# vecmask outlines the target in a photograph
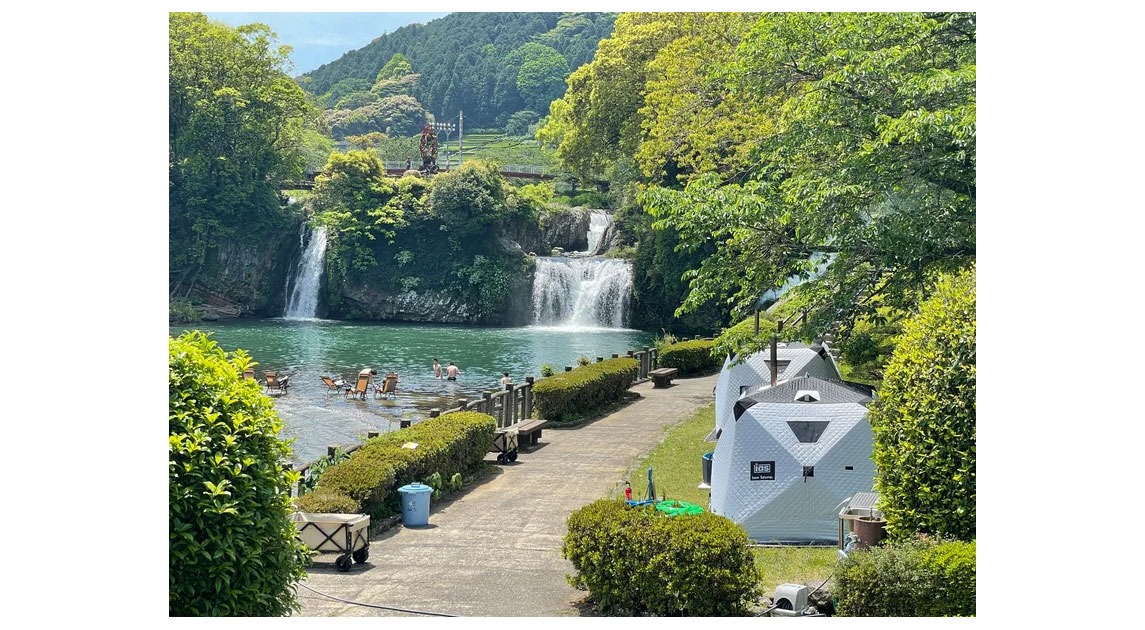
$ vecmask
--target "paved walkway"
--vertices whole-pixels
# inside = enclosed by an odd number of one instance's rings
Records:
[[[560,553],[569,513],[619,489],[628,468],[663,439],[665,429],[689,417],[694,410],[712,402],[716,375],[691,379],[676,379],[670,388],[653,389],[650,381],[631,388],[642,397],[617,412],[581,426],[564,429],[545,429],[540,444],[451,500],[431,505],[428,528],[395,527],[371,538],[369,561],[340,574],[325,555],[313,566],[299,591],[302,616],[319,617],[364,616],[422,616],[373,606],[379,606],[460,616],[525,617],[576,616],[585,593],[571,588],[564,577],[573,567]],[[644,488],[638,478],[632,487]]]

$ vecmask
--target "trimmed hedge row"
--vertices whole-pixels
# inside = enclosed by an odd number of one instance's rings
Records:
[[[610,615],[711,616],[743,615],[760,596],[759,578],[745,530],[726,518],[706,512],[702,514],[670,517],[649,506],[631,508],[625,502],[614,499],[601,499],[574,512],[568,519],[568,531],[562,546],[562,555],[572,563],[577,573],[567,578],[573,587],[589,591],[589,598],[601,613]]]
[[[976,616],[976,546],[974,542],[951,541],[941,542],[930,539],[888,544],[850,553],[835,569],[832,595],[837,598],[836,613],[841,616],[882,617],[931,617]]]
[[[638,360],[630,358],[615,358],[579,367],[569,372],[562,372],[538,381],[533,385],[534,407],[534,416],[554,421],[571,420],[589,413],[603,406],[621,399],[635,381],[639,371]]]
[[[297,505],[300,510],[308,512],[344,512],[369,514],[373,518],[380,518],[400,512],[400,498],[397,488],[416,481],[424,483],[435,473],[445,480],[479,466],[491,448],[496,424],[492,416],[475,412],[457,412],[446,414],[370,439],[347,460],[327,468],[320,477],[316,490],[298,498]],[[406,449],[401,446],[408,442],[418,443],[417,449]]]
[[[663,368],[677,368],[680,375],[685,375],[703,373],[719,370],[722,365],[722,359],[712,352],[715,345],[715,340],[692,340],[669,345],[661,350],[659,354],[659,366]]]

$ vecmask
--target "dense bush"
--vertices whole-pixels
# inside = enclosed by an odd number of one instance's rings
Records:
[[[261,394],[258,382],[239,376],[254,363],[241,350],[228,355],[203,333],[191,332],[169,340],[169,613],[173,616],[282,616],[299,609],[293,584],[304,577],[310,550],[299,541],[291,513],[289,489],[298,476],[283,466],[290,456],[290,447],[277,437],[282,426],[270,399]]]
[[[347,460],[326,469],[319,480],[317,490],[296,500],[300,510],[309,512],[328,511],[325,507],[337,501],[353,501],[351,513],[367,513],[373,518],[381,518],[400,512],[400,496],[396,489],[415,481],[425,483],[436,473],[442,479],[453,479],[455,475],[477,468],[491,449],[496,422],[490,415],[472,412],[456,412],[443,415],[370,439]],[[414,449],[402,448],[403,444],[412,443],[419,445]]]
[[[685,375],[706,373],[720,369],[722,362],[722,357],[715,354],[714,349],[715,342],[711,340],[693,340],[671,344],[660,351],[659,358],[659,367],[670,368],[677,368],[680,375]]]
[[[722,358],[733,355],[739,358],[745,358],[769,346],[772,334],[776,332],[778,326],[770,314],[760,312],[759,333],[755,332],[755,320],[754,315],[722,331],[720,335],[716,337],[714,344],[714,351],[718,357]]]
[[[745,530],[726,518],[706,512],[699,515],[669,517],[648,506],[633,509],[620,500],[602,499],[577,510],[568,519],[568,530],[562,546],[563,556],[572,562],[576,572],[568,580],[575,588],[589,591],[589,599],[601,613],[613,615],[724,616],[743,614],[759,596],[759,580]]]
[[[534,403],[534,412],[537,417],[555,421],[569,421],[580,417],[621,399],[634,382],[639,371],[639,363],[633,358],[616,358],[581,366],[571,371],[558,373],[553,376],[538,380],[533,387]]]
[[[893,543],[850,553],[835,569],[832,593],[836,600],[836,614],[843,616],[918,617],[974,616],[976,612],[976,543],[959,541],[943,542],[922,539]]]
[[[900,539],[920,533],[974,540],[976,529],[976,311],[974,267],[956,276],[944,276],[937,282],[932,296],[921,305],[918,315],[909,320],[887,368],[878,399],[870,407],[870,420],[874,435],[873,459],[876,465],[876,488],[880,494],[889,536]]]

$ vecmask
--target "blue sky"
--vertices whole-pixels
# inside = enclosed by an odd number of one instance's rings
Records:
[[[364,47],[377,37],[412,23],[425,23],[444,16],[449,12],[425,13],[372,12],[330,12],[314,13],[292,12],[204,12],[209,18],[234,26],[257,22],[265,24],[275,32],[279,43],[293,47],[291,58],[295,65],[293,75],[302,74],[339,58],[346,52]]]

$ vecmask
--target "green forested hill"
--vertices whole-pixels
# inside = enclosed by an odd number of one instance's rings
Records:
[[[350,111],[407,95],[417,100],[425,111],[446,120],[464,111],[466,128],[503,127],[513,113],[529,110],[545,115],[550,101],[564,94],[567,76],[578,67],[591,60],[599,40],[611,35],[616,13],[548,13],[476,12],[454,13],[423,25],[411,25],[382,36],[363,48],[348,52],[339,59],[298,78],[304,89],[321,98],[327,108]],[[414,76],[398,84],[379,85],[378,74],[396,54],[404,55]],[[399,102],[391,100],[386,112],[391,120]],[[391,79],[403,73],[391,73]]]

